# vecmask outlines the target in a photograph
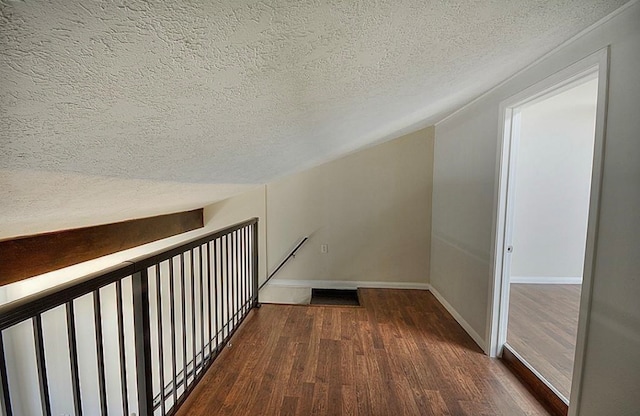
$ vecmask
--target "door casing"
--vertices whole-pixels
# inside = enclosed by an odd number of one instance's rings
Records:
[[[500,103],[499,110],[499,132],[498,143],[499,155],[496,168],[497,176],[497,188],[495,194],[492,257],[492,283],[489,296],[489,321],[487,339],[489,343],[487,349],[491,357],[500,356],[502,347],[506,341],[509,295],[509,282],[505,272],[509,266],[510,257],[507,253],[507,245],[510,240],[512,229],[513,210],[508,209],[514,197],[510,187],[515,177],[515,169],[512,163],[518,144],[513,138],[519,136],[519,107],[541,100],[570,88],[594,75],[598,77],[598,91],[591,186],[584,267],[574,365],[571,401],[577,403],[581,389],[585,347],[588,336],[587,330],[591,303],[591,290],[596,249],[605,139],[608,83],[609,48],[604,48],[589,56],[550,76]],[[575,415],[577,410],[570,406],[569,415]]]

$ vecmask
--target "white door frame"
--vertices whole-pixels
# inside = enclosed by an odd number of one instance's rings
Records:
[[[572,402],[577,402],[582,383],[582,371],[588,324],[597,235],[604,150],[605,128],[607,102],[609,49],[605,48],[550,76],[500,103],[499,110],[499,133],[498,142],[499,156],[496,169],[498,181],[494,204],[495,210],[492,254],[492,271],[493,281],[489,307],[488,352],[491,357],[499,356],[506,339],[506,329],[508,313],[508,293],[509,283],[504,276],[511,256],[507,255],[507,245],[510,239],[512,221],[506,207],[513,201],[513,192],[509,192],[509,185],[514,178],[514,170],[511,164],[518,144],[512,141],[514,129],[518,128],[518,107],[546,98],[551,94],[561,92],[594,73],[598,74],[598,91],[594,148],[586,247],[574,369],[571,393]],[[570,410],[569,414],[576,414]]]

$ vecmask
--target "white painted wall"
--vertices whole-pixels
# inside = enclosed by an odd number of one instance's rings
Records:
[[[580,282],[583,272],[593,154],[597,92],[597,78],[583,84],[523,108],[520,114],[521,131],[515,163],[515,185],[514,218],[512,242],[514,249],[511,259],[511,282]]]
[[[500,102],[573,63],[610,45],[610,78],[601,206],[592,292],[583,375],[581,397],[572,398],[570,412],[584,416],[609,414],[635,415],[640,407],[640,396],[636,393],[640,382],[640,257],[637,252],[640,245],[640,139],[640,118],[637,111],[640,105],[640,5],[635,1],[629,8],[494,89],[437,126],[435,147],[432,231],[431,283],[441,294],[478,333],[486,334],[490,320],[488,313],[493,219],[495,211],[497,176],[498,110]]]

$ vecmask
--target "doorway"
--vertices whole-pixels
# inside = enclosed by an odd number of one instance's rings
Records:
[[[504,117],[495,249],[495,280],[490,355],[501,355],[505,349],[566,405],[579,391],[579,382],[584,339],[585,316],[580,313],[588,309],[591,271],[593,260],[593,237],[596,229],[602,157],[604,101],[606,89],[606,50],[551,77],[504,102],[500,108]]]

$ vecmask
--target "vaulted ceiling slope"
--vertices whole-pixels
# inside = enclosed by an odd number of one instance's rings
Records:
[[[54,228],[69,218],[127,217],[201,205],[229,195],[247,184],[260,183],[389,138],[399,132],[429,124],[483,92],[623,4],[627,0],[537,0],[435,1],[413,0],[307,0],[91,1],[75,0],[33,1],[1,0],[0,5],[0,180],[0,236],[7,234],[7,224],[26,226],[41,218]],[[144,197],[132,204],[118,197],[122,192]],[[153,194],[140,185],[152,181]],[[188,198],[179,208],[175,201]]]

